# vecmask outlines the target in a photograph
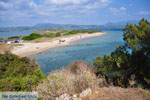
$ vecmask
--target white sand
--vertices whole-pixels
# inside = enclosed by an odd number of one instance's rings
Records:
[[[14,48],[12,51],[12,53],[13,53],[20,56],[29,56],[29,55],[42,52],[50,48],[61,46],[66,46],[70,44],[72,42],[77,40],[86,38],[91,37],[100,36],[105,34],[105,32],[95,32],[97,33],[87,34],[89,33],[85,34],[80,34],[66,37],[62,37],[56,38],[52,40],[50,40],[50,42],[34,43],[19,43],[24,45],[23,46],[19,46]],[[65,40],[65,42],[59,42],[59,40]]]

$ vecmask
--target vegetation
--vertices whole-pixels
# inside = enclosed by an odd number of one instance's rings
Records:
[[[51,72],[47,79],[48,80],[44,80],[43,83],[38,86],[37,90],[40,98],[46,100],[55,100],[55,98],[65,93],[72,94],[77,94],[88,88],[91,88],[98,87],[99,83],[103,82],[101,81],[103,80],[98,79],[93,71],[94,71],[92,67],[89,67],[86,63],[82,62],[74,62],[67,67],[60,70],[57,70],[53,72]]]
[[[101,31],[89,30],[74,30],[70,31],[67,33],[63,35],[72,35],[80,33],[89,33],[90,34],[95,32],[99,32]]]
[[[50,38],[56,37],[56,35],[52,33],[48,34],[43,34],[40,36]]]
[[[57,37],[61,36],[61,33],[59,32],[57,32],[55,36]]]
[[[52,38],[62,35],[60,33],[54,34],[53,33],[45,34],[33,33],[28,36],[25,36],[21,39],[26,40],[33,40],[44,37],[48,38]]]
[[[26,40],[32,40],[37,39],[42,37],[42,35],[41,34],[33,33],[27,36],[25,36],[21,39]]]
[[[53,38],[61,36],[65,35],[64,36],[68,35],[72,35],[80,33],[89,33],[90,34],[95,32],[99,32],[100,31],[91,30],[93,31],[81,30],[73,30],[71,31],[61,31],[54,33],[46,33],[42,34],[38,33],[31,33],[30,35],[26,36],[25,36],[21,39],[26,40],[33,40],[38,39],[44,37],[49,38]],[[11,38],[13,38],[12,36]]]
[[[20,36],[10,36],[12,37],[8,37],[8,39],[20,39]]]
[[[110,55],[102,57],[97,57],[94,62],[94,65],[97,67],[98,71],[98,75],[104,75],[108,83],[114,83],[112,84],[116,86],[129,87],[127,86],[146,88],[150,88],[150,45],[150,22],[144,19],[142,19],[139,23],[139,25],[128,24],[124,27],[123,32],[124,40],[125,44],[122,46],[118,46],[115,51],[113,51]],[[130,81],[134,81],[134,84],[130,84],[133,83]]]
[[[4,39],[2,38],[0,38],[0,41]]]
[[[147,90],[136,88],[126,88],[116,87],[110,86],[112,87],[106,87],[98,88],[95,90],[90,94],[81,98],[81,100],[149,100],[150,96],[150,92]]]
[[[35,62],[35,60],[30,60],[29,58],[25,57],[20,57],[13,54],[7,53],[5,54],[0,54],[0,91],[30,91],[34,89],[36,89],[35,88],[39,82],[41,82],[45,77],[45,75],[41,72],[39,67]]]
[[[0,91],[28,91],[37,90],[39,97],[39,99],[44,100],[42,99],[49,100],[54,100],[63,94],[67,93],[72,95],[75,94],[79,94],[88,88],[92,89],[92,93],[82,98],[84,100],[100,99],[107,98],[114,99],[114,97],[126,99],[128,98],[132,99],[143,98],[149,99],[150,95],[149,91],[146,91],[142,89],[123,89],[119,87],[114,87],[104,88],[100,89],[99,87],[104,85],[113,83],[114,86],[129,87],[139,87],[147,89],[150,89],[150,74],[149,76],[150,70],[150,22],[144,19],[139,22],[139,25],[128,24],[124,27],[123,32],[124,40],[125,44],[117,47],[115,51],[113,51],[110,55],[102,57],[97,57],[94,61],[94,65],[96,66],[97,70],[84,62],[74,62],[68,66],[60,70],[56,70],[50,73],[50,74],[47,78],[40,70],[39,66],[35,62],[35,60],[31,60],[26,57],[20,57],[16,55],[4,52],[11,49],[4,46],[10,46],[5,44],[1,43],[0,48],[7,48],[2,52],[6,54],[0,54]],[[22,37],[25,40],[32,40],[37,39],[42,37],[46,37],[50,38],[57,37],[64,35],[71,35],[79,33],[92,33],[97,31],[74,30],[72,31],[68,31],[63,34],[60,31],[55,34],[51,33],[43,34],[33,33],[27,36]],[[10,37],[12,38],[16,38],[18,37]],[[40,42],[39,40],[34,42]],[[103,75],[106,78],[102,78]],[[102,77],[98,78],[97,76]],[[97,75],[96,77],[95,72]]]
[[[96,77],[95,73],[96,71],[95,67],[91,66],[84,62],[78,62],[76,61],[66,67],[59,70],[56,70],[52,72],[48,75],[48,78],[38,85],[37,90],[39,98],[39,100],[66,100],[64,99],[73,100],[104,100],[107,98],[113,100],[122,98],[124,100],[132,99],[133,100],[137,100],[137,98],[141,100],[149,100],[150,96],[150,92],[147,90],[140,89],[136,88],[125,88],[110,86],[111,87],[106,87],[105,80],[104,78]]]

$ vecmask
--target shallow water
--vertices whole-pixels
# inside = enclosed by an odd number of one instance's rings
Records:
[[[46,50],[46,51],[40,54],[35,54],[28,57],[35,58],[40,66],[41,70],[46,74],[47,74],[51,71],[55,69],[56,69],[60,68],[69,64],[73,61],[76,60],[85,61],[89,63],[89,64],[93,64],[93,60],[98,56],[102,56],[110,54],[111,51],[115,50],[116,46],[119,45],[123,44],[122,34],[124,34],[120,31],[104,31],[108,33],[106,34],[105,35],[96,37],[88,38],[76,41],[70,44],[73,44],[71,45],[80,44],[84,46],[76,46],[62,47],[58,47]],[[90,45],[84,45],[86,44],[92,44]]]

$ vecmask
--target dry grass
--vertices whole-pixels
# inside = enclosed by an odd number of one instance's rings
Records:
[[[85,62],[76,62],[76,61],[66,67],[59,70],[54,70],[56,71],[51,72],[47,79],[42,82],[44,83],[39,84],[37,88],[38,95],[41,100],[54,100],[57,98],[55,97],[59,97],[64,94],[70,95],[68,96],[72,98],[73,98],[75,94],[77,97],[77,99],[75,100],[150,100],[150,91],[148,91],[136,88],[129,88],[111,87],[106,87],[102,86],[105,81],[105,79],[101,78],[97,78],[95,74],[96,70]],[[80,96],[81,92],[82,92],[87,89],[91,89],[92,91],[93,92],[85,96]],[[99,86],[101,85],[102,87],[100,88]],[[60,99],[58,100],[62,100],[64,99]]]
[[[0,43],[0,53],[1,53],[12,52],[10,51],[14,48],[10,45],[8,45],[4,43]]]
[[[93,93],[86,96],[80,99],[85,100],[150,100],[150,92],[148,91],[144,92],[146,91],[141,89],[135,88],[128,88],[124,89],[126,88],[114,87],[107,87],[102,88],[98,88],[95,90],[93,90]]]
[[[84,90],[88,88],[92,88],[98,87],[99,83],[101,83],[102,80],[97,78],[94,72],[94,69],[90,67],[84,62],[74,62],[67,67],[60,70],[58,70],[51,72],[46,81],[45,79],[42,84],[39,85],[37,89],[40,98],[47,100],[55,100],[55,98],[65,93],[70,94],[68,95],[78,94]]]

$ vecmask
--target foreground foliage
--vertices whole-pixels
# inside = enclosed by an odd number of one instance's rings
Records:
[[[102,75],[106,78],[108,83],[113,83],[113,85],[118,86],[126,87],[130,86],[133,87],[150,88],[150,22],[144,19],[142,19],[139,23],[139,25],[128,24],[124,27],[123,31],[124,35],[123,33],[125,44],[122,46],[118,46],[115,51],[113,51],[110,55],[102,57],[97,57],[94,62],[94,65],[97,67],[98,71],[98,75]]]
[[[30,60],[29,58],[25,57],[20,57],[16,55],[8,53],[6,54],[0,54],[0,91],[30,91],[36,87],[39,82],[45,78],[45,75],[41,72],[39,67],[35,62],[35,60]]]
[[[61,95],[66,93],[71,94],[77,94],[88,88],[91,88],[98,87],[99,83],[103,82],[102,81],[102,80],[97,78],[92,67],[88,66],[86,63],[82,62],[73,62],[73,63],[68,66],[68,67],[58,70],[51,72],[46,80],[44,80],[42,84],[39,85],[37,89],[39,96],[42,100],[55,100],[55,98],[60,96]]]

